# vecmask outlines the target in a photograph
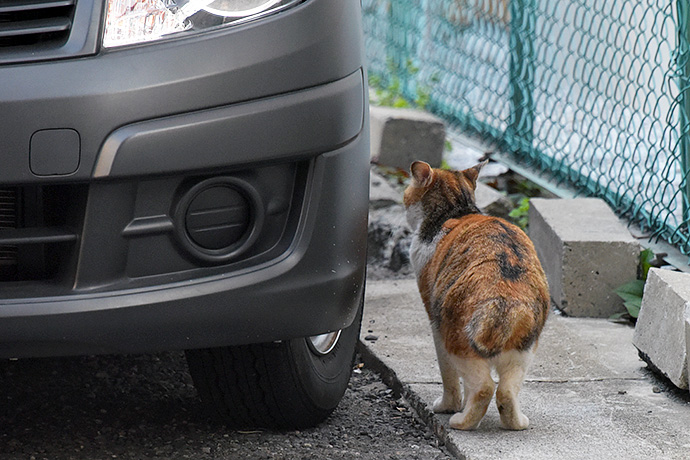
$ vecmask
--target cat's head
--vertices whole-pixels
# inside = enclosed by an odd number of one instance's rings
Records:
[[[462,171],[452,171],[432,168],[429,164],[422,161],[414,161],[410,167],[411,181],[404,193],[404,204],[406,209],[408,222],[414,231],[418,229],[425,217],[431,214],[440,215],[459,215],[463,213],[479,212],[476,206],[475,197],[476,182],[480,171],[488,160]]]

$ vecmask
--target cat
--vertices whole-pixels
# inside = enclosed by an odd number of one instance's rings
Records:
[[[416,275],[420,293],[430,321],[443,385],[443,395],[434,402],[433,411],[439,413],[452,413],[450,427],[463,430],[477,429],[493,397],[495,385],[490,372],[494,367],[499,377],[496,399],[502,425],[510,430],[522,430],[528,428],[529,420],[520,409],[518,395],[548,314],[550,302],[547,280],[532,243],[520,228],[500,218],[484,215],[476,205],[474,193],[478,175],[485,162],[463,171],[455,172],[432,168],[425,162],[416,161],[410,166],[411,182],[403,194],[407,220],[413,231],[410,253],[410,259]],[[460,388],[460,377],[463,382],[464,400]]]

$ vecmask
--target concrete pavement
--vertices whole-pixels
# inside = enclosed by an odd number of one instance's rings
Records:
[[[402,394],[445,443],[449,451],[458,458],[475,459],[690,459],[690,396],[686,393],[674,392],[648,372],[632,343],[633,327],[599,319],[567,318],[552,312],[541,337],[537,355],[526,379],[521,396],[523,410],[530,419],[529,430],[512,433],[501,428],[497,409],[493,401],[479,429],[472,432],[453,431],[448,425],[449,415],[437,415],[430,412],[431,403],[443,392],[428,321],[414,279],[395,280],[368,281],[360,347],[366,365],[377,369],[389,385]]]

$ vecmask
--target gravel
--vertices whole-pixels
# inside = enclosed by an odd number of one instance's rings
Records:
[[[437,438],[416,416],[408,404],[385,385],[377,374],[358,362],[343,400],[332,416],[317,428],[292,432],[231,431],[208,420],[198,400],[182,353],[163,353],[152,355],[122,356],[100,356],[0,361],[0,456],[3,460],[122,459],[361,459],[447,459],[451,458],[438,444]]]

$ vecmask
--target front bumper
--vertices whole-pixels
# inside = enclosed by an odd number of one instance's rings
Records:
[[[45,259],[38,266],[0,280],[0,357],[18,357],[121,352],[128,353],[254,343],[312,335],[345,327],[352,322],[362,294],[366,256],[369,143],[358,0],[337,1],[309,1],[281,15],[254,24],[188,39],[117,51],[81,59],[0,67],[0,80],[12,83],[0,86],[0,117],[5,128],[0,144],[5,165],[0,170],[0,188],[11,188],[32,199],[47,216],[34,218],[27,228],[0,230],[0,248],[26,244],[30,257]],[[262,223],[253,242],[240,253],[223,258],[203,259],[180,243],[179,203],[196,184],[217,178],[247,184],[256,194]],[[32,154],[34,133],[79,133],[78,160],[75,171],[60,171],[61,164]],[[73,161],[75,152],[66,149],[58,153]],[[75,80],[73,75],[88,75],[88,80]],[[180,56],[190,60],[179,66]]]
[[[362,295],[366,257],[366,210],[360,205],[368,196],[367,167],[368,139],[363,134],[346,147],[316,157],[310,162],[308,183],[299,223],[289,247],[275,259],[239,270],[175,282],[144,287],[48,297],[5,299],[0,302],[0,356],[11,357],[104,353],[125,353],[241,344],[279,340],[315,334],[346,327],[353,319]],[[218,267],[201,269],[218,271]]]

